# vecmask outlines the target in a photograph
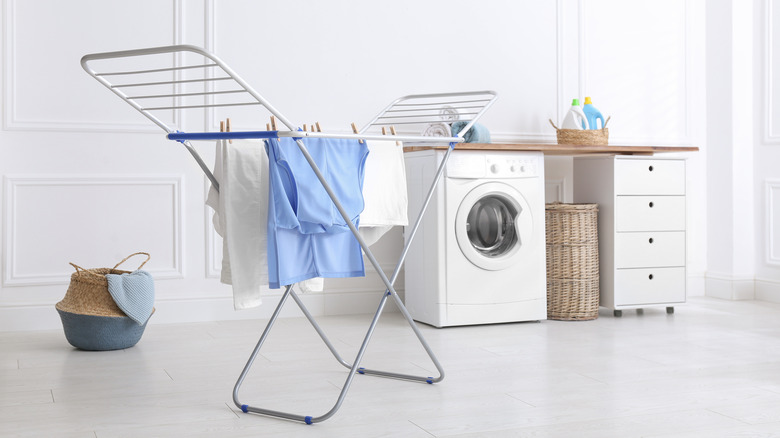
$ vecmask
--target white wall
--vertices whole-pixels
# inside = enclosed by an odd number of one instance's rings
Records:
[[[780,302],[780,91],[780,3],[770,0],[755,1],[754,20],[754,80],[755,86],[753,92],[754,99],[751,103],[755,109],[754,128],[754,160],[753,191],[755,206],[755,241],[754,256],[756,261],[755,284],[757,299]]]
[[[706,161],[704,102],[704,0],[636,2],[613,0],[562,0],[543,2],[527,0],[365,2],[356,0],[261,2],[252,1],[178,0],[98,1],[4,0],[2,4],[2,130],[0,134],[0,172],[3,176],[2,207],[2,284],[0,288],[0,330],[57,328],[60,324],[53,306],[65,293],[73,262],[86,267],[111,266],[134,251],[152,252],[153,260],[145,267],[157,278],[157,311],[152,323],[259,317],[270,314],[271,304],[252,311],[233,312],[230,289],[218,283],[220,243],[209,223],[209,212],[203,205],[206,181],[195,163],[179,145],[164,139],[161,131],[86,75],[77,62],[85,53],[184,43],[200,45],[218,54],[292,120],[300,124],[318,121],[327,129],[348,131],[350,122],[363,123],[389,101],[407,93],[494,89],[501,97],[482,122],[490,128],[495,142],[555,142],[548,118],[558,122],[571,99],[590,95],[599,109],[612,117],[609,127],[611,144],[696,145],[703,151],[689,155],[689,276],[692,294],[702,294],[707,260]],[[374,311],[381,282],[371,272],[366,279],[330,281],[326,293],[303,296],[315,315]],[[176,115],[176,124],[188,130],[214,129],[218,120],[230,115],[238,129],[264,127],[247,112]],[[565,201],[571,201],[571,166],[569,158],[550,159],[547,171],[549,194]],[[388,271],[393,266],[402,245],[398,230],[381,242],[375,254]],[[197,145],[207,162],[212,162],[212,144]],[[775,208],[780,204],[778,189],[770,189]],[[265,303],[277,301],[271,293]]]
[[[780,302],[780,170],[780,123],[776,113],[779,100],[780,71],[777,66],[780,61],[780,14],[776,2],[769,0],[740,1],[732,0],[718,0],[706,2],[707,40],[707,118],[708,248],[706,283],[706,295],[728,299],[757,299]]]

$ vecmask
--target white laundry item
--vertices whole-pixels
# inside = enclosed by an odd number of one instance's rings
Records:
[[[405,165],[402,146],[397,144],[395,140],[367,140],[369,152],[366,160],[363,187],[364,209],[360,215],[359,228],[361,235],[368,245],[372,245],[394,226],[408,226],[408,202],[406,180]]]
[[[214,175],[219,183],[219,192],[211,187],[205,203],[214,209],[213,224],[217,232],[223,239],[223,253],[221,282],[233,286],[234,309],[245,309],[259,306],[261,302],[261,292],[268,290],[267,257],[267,233],[266,228],[268,205],[268,160],[263,140],[235,140],[231,143],[223,140],[217,141]]]
[[[427,125],[424,129],[422,133],[423,136],[440,137],[452,137],[451,129],[449,124],[443,122],[439,123],[432,123]]]
[[[460,120],[460,114],[457,108],[449,105],[445,105],[440,111],[440,116],[441,120],[446,121],[444,122],[451,123]]]
[[[216,155],[213,173],[220,186],[219,192],[211,186],[205,203],[215,211],[212,221],[214,228],[223,239],[222,251],[223,255],[220,282],[233,286],[234,307],[237,310],[252,308],[262,304],[261,293],[268,291],[267,242],[268,184],[268,159],[263,140],[235,140],[231,142],[219,140],[216,145]],[[299,291],[304,292],[320,292],[325,288],[322,279],[312,279],[299,284]]]

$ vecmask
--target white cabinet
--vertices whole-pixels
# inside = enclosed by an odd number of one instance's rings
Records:
[[[669,313],[673,313],[673,305],[686,301],[686,242],[685,159],[610,155],[574,157],[574,203],[599,203],[600,305],[614,310],[616,316],[621,315],[623,309],[666,306]]]

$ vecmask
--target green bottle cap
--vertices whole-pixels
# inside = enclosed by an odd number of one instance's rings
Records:
[[[575,98],[575,99],[572,100],[572,106],[579,106],[579,100]]]

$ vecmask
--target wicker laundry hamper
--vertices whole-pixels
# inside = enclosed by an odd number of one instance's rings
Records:
[[[590,129],[586,130],[570,129],[559,129],[550,118],[549,121],[555,130],[556,128],[557,142],[559,144],[576,145],[607,145],[608,143],[609,132],[606,126],[611,117],[608,117],[601,129]]]
[[[105,274],[124,274],[132,272],[116,268],[134,255],[147,255],[146,259],[136,270],[140,269],[150,260],[149,253],[138,252],[130,255],[111,268],[101,268],[85,269],[70,262],[76,271],[72,274],[68,289],[63,299],[54,305],[61,318],[66,338],[70,344],[80,349],[93,351],[122,349],[134,346],[140,339],[147,324],[140,325],[127,316],[117,305],[108,290],[108,281]]]
[[[592,320],[598,318],[599,302],[599,266],[597,218],[598,204],[573,204],[553,203],[546,205],[545,220],[546,224],[547,292],[547,319],[558,320]]]

